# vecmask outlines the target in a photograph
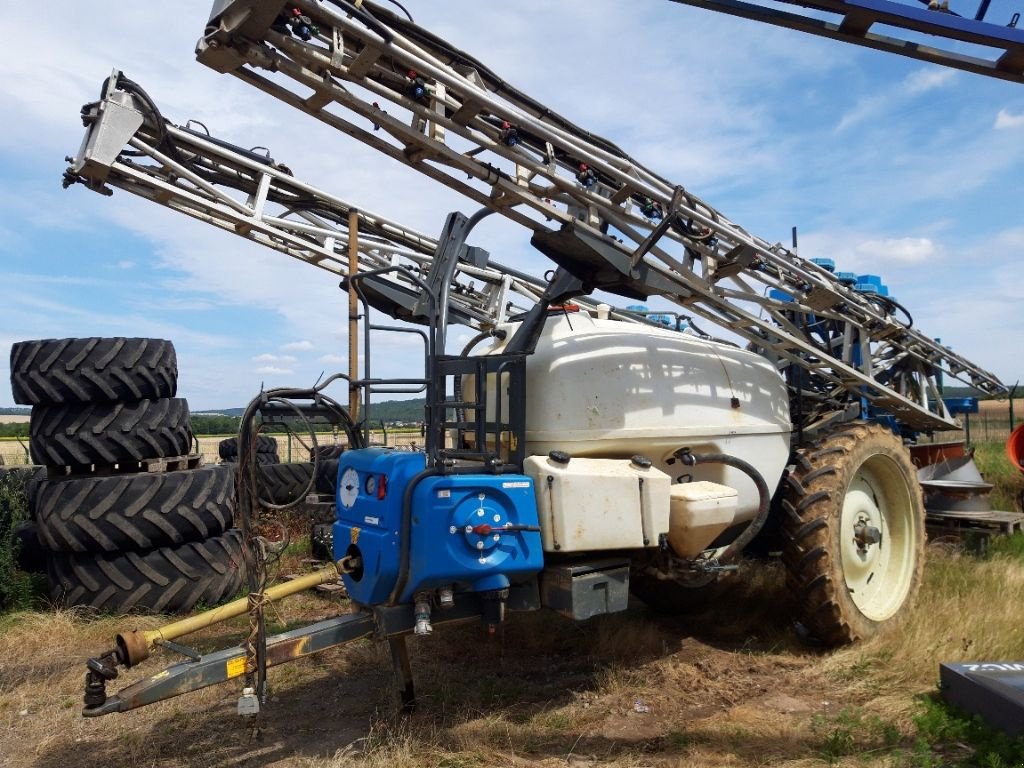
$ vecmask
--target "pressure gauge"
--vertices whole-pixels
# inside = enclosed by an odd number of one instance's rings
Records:
[[[359,478],[356,469],[349,467],[342,475],[339,487],[339,499],[343,507],[347,509],[351,508],[354,504],[358,495],[359,489]]]
[[[364,486],[365,493],[369,496],[373,496],[375,494],[377,486],[377,481],[375,476],[371,474],[367,476]]]

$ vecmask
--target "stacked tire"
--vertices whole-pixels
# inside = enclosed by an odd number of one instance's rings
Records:
[[[275,464],[280,462],[277,452],[277,442],[275,437],[260,435],[256,439],[255,447],[256,455],[256,463],[260,465]],[[218,451],[222,463],[237,464],[239,460],[239,453],[238,438],[233,437],[222,440],[219,444]]]
[[[111,613],[138,610],[180,612],[191,610],[198,602],[215,603],[238,592],[243,575],[240,535],[233,528],[233,467],[229,466],[199,466],[199,458],[187,459],[194,443],[187,402],[177,397],[177,363],[173,345],[167,340],[139,338],[83,338],[24,341],[12,345],[11,378],[15,402],[33,406],[30,424],[30,450],[33,460],[48,467],[48,479],[37,482],[29,500],[39,540],[47,551],[51,598],[63,605],[86,606]],[[172,471],[147,471],[169,458],[183,468]]]

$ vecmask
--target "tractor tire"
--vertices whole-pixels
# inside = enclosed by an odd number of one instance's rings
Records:
[[[73,552],[104,552],[139,551],[203,540],[220,534],[231,526],[234,506],[233,484],[234,472],[232,467],[211,466],[196,469],[154,474],[131,474],[108,477],[73,478],[40,482],[36,498],[36,517],[42,542],[50,551]]]
[[[338,471],[338,465],[339,461],[336,457],[335,458],[321,459],[316,466],[315,490],[319,493],[335,495],[337,491]]]
[[[260,468],[259,479],[259,498],[263,501],[278,505],[284,505],[305,497],[308,493],[312,492],[313,465],[309,463],[278,463],[264,466]]]
[[[236,461],[239,453],[238,446],[238,438],[232,437],[220,441],[218,448],[218,452],[221,459],[227,461]],[[256,441],[256,450],[257,454],[277,454],[277,442],[275,438],[262,435],[258,435]]]
[[[675,580],[663,580],[642,571],[634,570],[630,575],[629,587],[632,594],[639,599],[653,612],[669,615],[685,615],[699,612],[721,598],[733,585],[729,582],[710,575],[696,579],[689,583]]]
[[[280,459],[276,454],[266,453],[255,453],[255,463],[259,466],[280,463]],[[237,466],[238,462],[238,456],[234,456],[226,459],[222,459],[220,463],[223,465]]]
[[[177,369],[175,349],[168,340],[140,338],[74,338],[24,341],[16,343],[11,348],[10,363],[12,391],[15,402],[30,405],[55,405],[79,403],[132,401],[174,397],[177,386]]]
[[[51,406],[36,406],[32,411],[30,425],[30,454],[36,463],[54,466],[109,465],[158,458],[181,456],[189,453],[193,440],[187,400],[181,399],[158,399],[128,403]]]
[[[50,596],[55,603],[65,606],[84,606],[106,612],[122,613],[131,611],[170,612],[188,612],[199,603],[214,604],[234,595],[242,584],[245,571],[240,533],[232,528],[221,536],[173,547],[158,548],[147,552],[110,554],[80,554],[52,553],[49,563]]]
[[[910,455],[899,437],[881,425],[855,421],[832,430],[798,452],[796,466],[786,479],[782,497],[784,545],[783,560],[787,570],[787,584],[796,597],[806,633],[829,646],[865,639],[896,627],[906,619],[921,582],[925,541],[923,496]]]
[[[310,461],[318,460],[321,461],[329,459],[338,459],[345,451],[347,446],[336,444],[331,444],[327,445],[319,445],[314,449],[310,447]]]

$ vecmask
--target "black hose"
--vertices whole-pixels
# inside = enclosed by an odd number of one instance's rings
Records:
[[[493,337],[503,341],[507,335],[506,331],[502,330],[490,329],[481,332],[475,335],[464,347],[460,355],[462,357],[468,356],[471,350],[479,343],[485,339]]]
[[[399,571],[394,587],[388,598],[387,605],[396,605],[408,582],[410,566],[410,555],[412,512],[412,495],[419,482],[428,477],[441,474],[440,469],[428,467],[411,478],[403,491],[401,527],[400,534]]]
[[[725,454],[692,454],[687,451],[676,454],[682,463],[688,466],[710,463],[723,464],[744,472],[756,485],[759,495],[759,508],[754,518],[737,538],[732,542],[718,560],[727,563],[739,557],[743,550],[763,528],[770,510],[771,493],[762,475],[749,463],[736,457]]]

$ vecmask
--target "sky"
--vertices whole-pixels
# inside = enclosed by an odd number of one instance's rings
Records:
[[[522,0],[516,3],[403,0],[417,22],[478,57],[514,85],[580,125],[608,138],[651,169],[696,193],[744,228],[772,242],[789,242],[791,226],[799,227],[801,256],[833,257],[841,271],[879,273],[920,329],[1011,384],[1024,377],[1024,348],[1019,329],[1024,297],[1024,87],[660,0]],[[76,154],[84,133],[78,113],[116,66],[145,88],[172,123],[201,120],[214,135],[244,146],[266,146],[302,180],[435,236],[450,210],[475,211],[474,204],[239,81],[195,63],[193,49],[208,16],[212,0],[180,0],[174,3],[53,0],[38,7],[29,28],[17,13],[0,16],[5,45],[0,50],[0,101],[4,106],[0,145],[0,407],[12,406],[7,353],[15,340],[77,336],[150,336],[172,339],[179,355],[179,393],[197,411],[243,406],[264,386],[306,386],[346,365],[346,300],[332,275],[120,191],[106,198],[78,186],[60,189],[65,156]],[[493,215],[477,228],[473,239],[500,260],[539,274],[549,265],[529,247],[529,231]],[[376,346],[374,375],[419,376],[418,355],[405,343]],[[993,0],[989,19],[1024,10],[1024,0]],[[952,9],[973,15],[976,0],[951,0]]]

